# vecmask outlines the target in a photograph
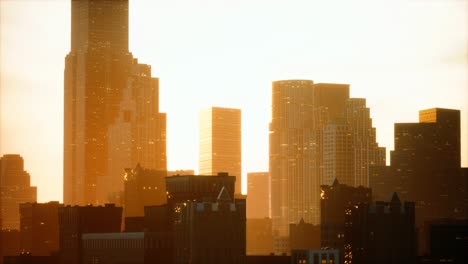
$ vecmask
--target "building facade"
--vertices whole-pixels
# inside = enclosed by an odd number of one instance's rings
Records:
[[[340,263],[339,254],[338,250],[334,249],[303,249],[299,250],[292,250],[291,257],[291,263],[294,264],[333,264]]]
[[[64,85],[64,203],[72,205],[104,204],[123,189],[122,171],[139,163],[146,168],[166,171],[166,115],[159,112],[159,80],[151,77],[151,69],[149,65],[139,64],[128,50],[128,0],[104,1],[86,0],[84,1],[71,1],[71,49],[65,60]]]
[[[124,216],[129,217],[144,216],[144,206],[161,205],[166,204],[166,187],[165,183],[166,171],[151,170],[143,168],[138,164],[135,169],[125,169],[124,198]]]
[[[377,202],[374,204],[360,204],[346,209],[345,228],[344,263],[348,263],[371,264],[375,263],[392,264],[406,264],[415,263],[417,254],[417,250],[415,218],[415,205],[411,202],[406,202],[402,203],[395,192],[389,202]]]
[[[261,219],[270,217],[270,187],[269,172],[252,172],[247,174],[247,195],[247,218],[251,219],[254,218]]]
[[[236,193],[241,193],[242,191],[241,147],[241,110],[237,109],[216,107],[204,109],[200,112],[199,129],[199,175],[215,175],[220,172],[226,172],[236,177]]]
[[[371,204],[372,200],[372,193],[370,188],[361,187],[354,187],[343,184],[340,184],[336,178],[332,185],[321,185],[321,223],[320,227],[321,231],[321,239],[320,243],[322,248],[327,248],[338,249],[342,263],[344,263],[345,258],[344,258],[346,235],[346,213],[349,207],[355,206],[359,204]]]
[[[21,252],[27,252],[34,256],[47,256],[58,253],[59,247],[59,228],[58,211],[63,205],[58,202],[49,202],[47,203],[26,203],[20,205],[20,223],[21,245]]]
[[[122,219],[122,207],[117,207],[112,204],[107,204],[104,206],[67,206],[59,208],[59,245],[60,251],[59,253],[60,263],[65,264],[79,264],[83,263],[82,254],[82,250],[83,246],[82,241],[82,235],[86,233],[115,233],[120,232]]]
[[[8,154],[0,157],[0,227],[3,229],[14,229],[19,230],[20,226],[20,221],[19,206],[21,203],[36,202],[37,192],[37,188],[30,185],[30,174],[24,170],[24,160],[20,155],[14,154]]]

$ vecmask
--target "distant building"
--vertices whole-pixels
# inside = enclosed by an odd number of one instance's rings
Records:
[[[251,219],[247,218],[246,225],[246,245],[247,255],[268,255],[274,252],[273,243],[272,223],[270,218],[255,219]]]
[[[401,199],[415,201],[416,211],[416,224],[421,232],[424,222],[435,219],[444,218],[462,219],[468,216],[468,205],[466,181],[463,176],[461,165],[460,124],[460,110],[434,108],[419,111],[419,123],[395,123],[395,150],[391,152],[390,166],[374,168],[371,179],[371,187],[376,198],[388,197],[392,192],[396,191]],[[419,254],[426,254],[421,246],[427,243],[420,232]]]
[[[366,100],[362,98],[350,98],[350,84],[322,83],[315,84],[310,80],[281,80],[272,83],[272,117],[269,130],[270,141],[269,164],[271,196],[271,214],[275,236],[284,241],[284,237],[290,236],[288,228],[290,223],[298,223],[302,218],[307,223],[320,225],[320,184],[331,184],[336,179],[345,184],[355,187],[361,186],[368,187],[370,170],[372,166],[385,165],[385,149],[378,145],[376,139],[376,131],[372,124],[370,110],[366,105]],[[278,245],[283,244],[278,241]]]
[[[161,205],[166,203],[166,187],[165,183],[166,171],[151,170],[143,168],[138,164],[135,169],[125,169],[124,196],[124,213],[125,217],[144,216],[144,206]]]
[[[344,263],[344,252],[346,237],[346,211],[350,207],[360,204],[370,204],[372,193],[370,188],[361,187],[354,187],[343,184],[340,184],[336,178],[332,185],[321,185],[321,223],[320,227],[321,243],[321,248],[327,248],[338,249],[339,251],[341,263]]]
[[[199,151],[199,174],[204,175],[215,175],[220,172],[226,172],[236,177],[236,181],[235,185],[236,193],[242,193],[241,148],[241,110],[229,108],[211,107],[200,112]]]
[[[405,202],[403,205],[395,192],[389,202],[377,202],[371,205],[367,204],[361,204],[354,206],[350,206],[346,211],[346,216],[344,254],[344,263],[375,264],[375,263],[390,264],[408,264],[415,263],[417,254],[416,247],[415,206],[413,202]]]
[[[116,207],[112,204],[107,204],[104,206],[67,206],[59,208],[59,218],[60,254],[60,263],[65,264],[79,264],[83,263],[81,252],[82,252],[82,235],[85,233],[113,233],[120,232],[122,219],[122,207]]]
[[[290,224],[290,241],[289,245],[291,250],[300,249],[321,249],[320,238],[320,226],[307,223],[302,220],[297,224]]]
[[[71,43],[70,50],[65,59],[64,84],[64,136],[63,147],[64,203],[70,205],[105,204],[123,190],[122,171],[127,168],[139,163],[145,168],[165,171],[167,166],[166,155],[166,114],[159,112],[159,79],[151,76],[151,66],[138,63],[129,50],[128,44],[129,16],[129,0],[102,0],[100,1],[71,1]]]
[[[247,174],[247,219],[256,218],[258,219],[267,218],[270,216],[269,207],[270,209],[270,191],[269,184],[270,186],[269,173],[267,172],[252,172]]]
[[[215,202],[196,202],[190,201],[178,204],[175,208],[175,259],[174,263],[179,264],[191,263],[196,264],[215,264],[219,263],[228,264],[246,264],[246,225],[245,227],[246,216],[245,199],[236,199],[233,203],[227,194],[223,194],[224,188],[220,194],[220,198]]]
[[[297,249],[293,249],[291,253],[291,263],[294,264],[333,264],[340,263],[339,255],[339,251],[335,249],[303,249],[301,250]]]
[[[30,186],[30,174],[24,170],[24,160],[20,155],[12,154],[7,154],[0,158],[0,224],[2,229],[14,229],[19,230],[20,226],[19,206],[21,203],[36,202],[37,192],[37,188]]]
[[[59,248],[59,224],[58,209],[63,206],[63,205],[58,202],[49,202],[47,203],[30,203],[20,204],[20,212],[21,252],[27,252],[33,256],[47,256],[58,253]]]

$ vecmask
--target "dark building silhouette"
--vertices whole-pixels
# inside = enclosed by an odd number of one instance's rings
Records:
[[[47,256],[58,253],[59,247],[59,231],[58,208],[64,206],[58,202],[49,202],[47,203],[30,203],[20,204],[20,214],[21,250],[23,252],[29,252],[30,255],[35,256]]]
[[[226,173],[218,173],[217,176],[190,175],[182,176],[174,176],[166,178],[166,185],[168,205],[173,206],[176,204],[194,200],[200,202],[204,201],[215,202],[222,188],[224,188],[224,193],[234,200],[234,190],[236,177],[230,176]]]
[[[124,213],[125,217],[144,216],[144,206],[159,205],[166,204],[166,188],[165,183],[166,171],[161,171],[145,169],[138,164],[135,169],[125,169],[124,198]]]
[[[168,171],[167,172],[167,176],[173,176],[190,175],[195,175],[195,171],[193,170],[184,170],[186,169],[182,170]]]
[[[137,62],[128,49],[128,0],[71,0],[71,49],[65,60],[64,85],[64,203],[74,205],[103,204],[119,195],[123,191],[122,170],[139,163],[145,168],[166,171],[166,115],[159,112],[159,79],[151,77],[151,67]]]
[[[14,154],[7,154],[0,158],[0,224],[2,229],[14,229],[19,230],[20,226],[19,207],[20,203],[36,202],[37,192],[37,188],[30,185],[30,174],[24,170],[24,160],[20,155]]]
[[[300,249],[321,249],[320,236],[320,226],[306,223],[302,220],[297,224],[290,224],[290,241],[289,245],[291,250]]]
[[[60,248],[60,263],[75,264],[83,263],[82,256],[82,235],[86,233],[113,233],[120,232],[122,219],[122,207],[117,207],[112,204],[107,204],[104,206],[68,206],[59,208],[59,226]]]
[[[236,193],[240,194],[242,190],[241,149],[241,109],[214,107],[206,109],[204,109],[200,112],[199,153],[199,173],[202,175],[215,175],[220,172],[226,172],[236,177],[236,181],[235,185]]]
[[[375,264],[373,263],[392,264],[406,264],[415,263],[416,259],[416,243],[415,210],[414,202],[405,202],[403,205],[395,192],[389,202],[377,202],[371,205],[367,204],[361,204],[349,207],[346,211],[346,216],[344,254],[344,263]]]
[[[449,263],[460,264],[468,262],[468,251],[466,250],[468,247],[468,219],[461,220],[449,219],[439,219],[425,222],[423,230],[424,234],[424,243],[425,241],[424,249],[427,249],[428,254],[420,258],[420,263]]]
[[[269,172],[252,172],[247,174],[247,219],[255,218],[260,219],[269,217],[270,199],[269,176]]]
[[[21,251],[20,248],[20,243],[21,239],[20,236],[20,232],[17,230],[12,230],[4,229],[0,231],[1,244],[0,251],[0,263],[2,263],[4,255],[5,256],[15,256],[19,255]]]
[[[427,244],[422,234],[424,222],[434,219],[445,218],[461,219],[467,217],[468,200],[466,198],[466,181],[463,177],[463,170],[460,165],[461,158],[460,135],[460,110],[434,108],[419,111],[419,123],[395,123],[395,150],[391,152],[391,159],[390,166],[374,168],[371,179],[371,186],[377,200],[388,195],[395,190],[403,200],[410,200],[415,202],[416,210],[416,223],[420,231],[419,236],[419,251],[420,255],[427,254],[422,246]]]
[[[340,184],[336,178],[332,185],[321,185],[321,222],[320,231],[321,241],[320,239],[321,247],[326,248],[338,249],[339,251],[341,263],[344,263],[344,256],[346,236],[346,213],[349,207],[355,206],[359,204],[371,204],[372,200],[372,193],[371,189],[360,186],[358,187],[354,187],[343,184]]]
[[[270,218],[261,218],[263,219],[255,218],[247,218],[246,223],[246,247],[247,255],[268,255],[274,252],[273,241],[272,224]],[[247,200],[247,205],[249,203]]]
[[[339,253],[337,249],[297,249],[296,250],[292,250],[291,255],[291,264],[333,264],[340,263]]]
[[[385,166],[385,149],[378,146],[376,139],[376,132],[370,117],[370,110],[366,105],[365,99],[359,98],[349,98],[349,84],[322,83],[316,84],[309,80],[285,80],[273,82],[272,87],[272,119],[270,125],[270,140],[269,167],[271,183],[271,215],[273,223],[273,231],[275,235],[275,245],[285,245],[284,241],[288,241],[289,231],[289,223],[298,223],[302,218],[307,223],[320,225],[320,184],[332,184],[334,179],[351,186],[369,186],[370,167],[377,165]],[[285,249],[275,248],[275,253],[283,253]]]
[[[175,263],[179,264],[188,263],[206,264],[225,263],[245,264],[246,248],[246,207],[245,199],[235,199],[234,201],[226,194],[224,189],[222,189],[217,202],[196,202],[190,201],[176,205],[175,210]]]
[[[282,255],[250,255],[246,256],[246,264],[290,264],[291,262],[291,258],[290,256]]]
[[[123,232],[125,233],[91,233],[82,235],[82,255],[83,263],[131,264],[137,264],[152,263],[150,262],[145,262],[145,233],[141,232],[135,233]]]
[[[59,260],[57,255],[49,256],[33,256],[29,254],[23,253],[22,254],[15,256],[8,256],[4,257],[4,264],[58,264]]]

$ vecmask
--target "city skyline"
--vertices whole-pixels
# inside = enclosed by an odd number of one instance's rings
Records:
[[[291,17],[284,25],[272,18],[286,7],[274,2],[268,5],[239,3],[212,3],[219,14],[207,12],[203,3],[171,4],[153,3],[160,19],[152,18],[153,14],[142,10],[151,7],[149,2],[130,0],[130,50],[145,63],[153,66],[152,75],[160,77],[160,92],[161,110],[168,113],[168,169],[197,169],[197,113],[202,107],[216,106],[240,108],[243,112],[243,180],[249,171],[265,171],[268,167],[268,124],[270,120],[271,83],[275,80],[303,78],[317,82],[338,82],[351,84],[352,97],[366,97],[377,132],[377,142],[389,150],[393,149],[393,123],[417,122],[417,110],[435,107],[461,109],[462,166],[468,166],[467,148],[467,58],[466,54],[467,26],[466,3],[425,3],[401,1],[387,6],[381,3],[370,6],[375,13],[358,10],[368,2],[362,0],[350,13],[365,16],[352,22],[347,29],[352,31],[345,35],[341,25],[330,23],[330,34],[309,23],[318,21]],[[38,186],[38,201],[61,200],[62,160],[62,109],[64,57],[70,44],[69,29],[70,1],[43,1],[38,3],[1,0],[1,93],[0,154],[19,153],[25,158],[25,166],[31,175],[32,184]],[[285,12],[296,11],[303,15],[309,14],[303,3],[295,2],[287,6]],[[360,33],[370,39],[384,37],[372,44],[381,44],[366,52],[365,40],[359,40]],[[182,23],[164,16],[164,11],[181,11]],[[257,11],[264,12],[273,11],[273,15],[261,17],[263,22],[253,23],[257,18]],[[449,39],[444,43],[429,45],[433,32],[437,39]],[[302,36],[307,33],[323,41],[309,47],[313,40]],[[388,29],[388,35],[373,31],[379,26]],[[366,26],[367,19],[376,19],[376,27]],[[422,21],[409,22],[417,8],[423,8],[414,14]],[[319,7],[329,11],[334,9],[330,3]],[[442,7],[451,16],[435,13]],[[390,7],[394,15],[385,15],[385,7]],[[278,40],[262,53],[262,46]],[[299,39],[291,44],[280,37]],[[42,10],[49,15],[37,16],[36,10]],[[427,43],[428,47],[418,49],[417,44]],[[401,5],[409,8],[404,12],[398,9]],[[41,75],[30,71],[39,67]],[[12,50],[12,43],[23,48]],[[219,26],[209,20],[220,19]],[[255,30],[263,30],[259,37],[255,35]],[[145,23],[155,24],[154,29],[147,27]],[[436,24],[436,18],[441,18],[444,23]],[[165,51],[174,61],[168,62]],[[247,28],[248,22],[252,23],[252,31]],[[397,19],[396,25],[392,25],[392,17]],[[348,16],[341,11],[334,15]],[[306,30],[300,22],[312,28]],[[410,23],[408,29],[403,28],[406,22]],[[24,32],[30,32],[32,36],[24,36]],[[437,91],[444,84],[444,92]],[[30,16],[29,21],[23,20],[24,16]],[[364,28],[353,29],[352,25]],[[278,33],[280,40],[273,38]],[[322,56],[316,54],[326,50]],[[357,62],[361,54],[363,61]]]

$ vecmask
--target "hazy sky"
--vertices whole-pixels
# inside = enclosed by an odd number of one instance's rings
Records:
[[[323,82],[351,83],[351,97],[367,97],[379,144],[393,150],[393,127],[395,122],[418,122],[418,110],[435,107],[460,109],[462,114],[462,160],[465,167],[468,163],[468,0],[328,0],[324,1],[304,0],[274,1],[270,0],[130,0],[130,50],[140,62],[152,65],[152,75],[160,78],[160,109],[167,113],[168,169],[198,169],[198,113],[201,108],[213,106],[241,108],[243,121],[243,167],[244,179],[247,172],[268,170],[268,124],[270,120],[271,94],[271,82],[275,80],[300,78]],[[63,96],[63,81],[64,59],[70,48],[70,0],[0,0],[0,96],[0,154],[19,153],[25,158],[25,166],[32,176],[32,183],[38,186],[38,201],[62,200]]]

